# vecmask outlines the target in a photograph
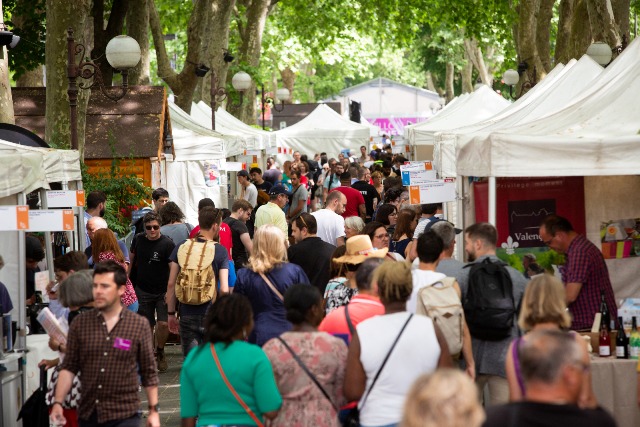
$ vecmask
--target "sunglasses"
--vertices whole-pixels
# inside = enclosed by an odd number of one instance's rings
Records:
[[[160,226],[156,225],[149,225],[144,227],[146,228],[144,229],[149,230],[156,230],[160,229]]]

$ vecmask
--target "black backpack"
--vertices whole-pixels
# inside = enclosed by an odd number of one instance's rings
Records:
[[[517,308],[513,293],[513,283],[504,263],[500,262],[492,262],[488,257],[479,262],[470,264],[464,267],[469,268],[468,287],[463,303],[463,307],[467,323],[472,336],[479,339],[492,341],[501,340],[509,337],[514,324],[517,313]]]

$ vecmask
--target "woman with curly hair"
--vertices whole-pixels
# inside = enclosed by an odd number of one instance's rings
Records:
[[[283,295],[290,286],[297,283],[310,283],[308,278],[300,266],[288,262],[285,241],[286,237],[281,229],[273,225],[268,224],[258,228],[254,234],[253,247],[248,266],[238,271],[234,293],[247,296],[251,303],[254,315],[255,327],[249,338],[249,342],[262,346],[265,342],[291,329],[291,324],[287,321]]]
[[[95,231],[92,241],[92,257],[95,264],[108,260],[113,260],[123,267],[126,272],[127,268],[124,256],[119,246],[114,234],[110,229],[100,229]],[[138,300],[133,285],[127,276],[126,288],[124,293],[121,298],[123,305],[132,311],[137,312],[138,308]]]

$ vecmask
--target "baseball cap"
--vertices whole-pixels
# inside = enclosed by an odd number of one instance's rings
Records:
[[[243,169],[244,170],[241,170],[237,172],[237,176],[249,177],[249,175],[248,171]]]
[[[284,194],[288,196],[291,196],[291,192],[287,190],[287,189],[284,185],[280,184],[276,184],[269,190],[268,194],[271,195],[275,195]]]

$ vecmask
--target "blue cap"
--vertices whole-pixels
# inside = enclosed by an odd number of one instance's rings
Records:
[[[292,194],[284,185],[280,184],[276,184],[269,190],[268,194],[271,195],[275,195],[284,194],[288,196],[291,196]]]

